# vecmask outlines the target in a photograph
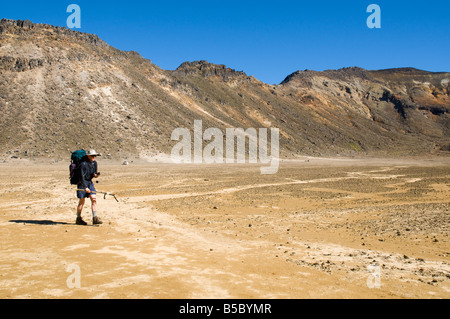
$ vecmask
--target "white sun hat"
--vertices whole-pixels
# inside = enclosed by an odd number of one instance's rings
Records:
[[[89,150],[86,154],[86,155],[91,156],[101,156],[101,154],[96,152],[96,151],[92,149],[93,150]]]

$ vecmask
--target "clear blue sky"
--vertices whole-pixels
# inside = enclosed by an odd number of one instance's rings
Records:
[[[227,0],[223,1],[152,1],[108,1],[60,0],[56,1],[3,1],[0,6],[0,18],[30,20],[34,22],[65,26],[69,14],[65,11],[68,5],[73,3],[81,6],[81,27],[79,31],[96,34],[109,44],[121,50],[134,50],[164,69],[176,69],[183,61],[206,60],[244,72],[270,84],[278,84],[293,71],[308,69],[316,70],[337,69],[342,67],[357,66],[369,69],[377,69],[399,67],[414,67],[430,71],[450,71],[450,1],[371,0],[283,1],[244,1]],[[369,15],[366,11],[368,5],[373,3],[381,6],[381,29],[369,29],[365,23]]]

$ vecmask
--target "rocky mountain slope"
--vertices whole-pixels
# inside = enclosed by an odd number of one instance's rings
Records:
[[[194,120],[203,120],[203,128],[216,127],[224,131],[228,127],[279,128],[281,155],[286,158],[305,155],[316,156],[389,156],[431,154],[447,156],[450,150],[450,73],[433,73],[410,68],[370,71],[359,68],[349,68],[319,72],[306,70],[292,73],[280,85],[268,85],[244,73],[204,61],[186,62],[174,71],[163,70],[135,52],[124,52],[110,46],[96,36],[49,25],[2,19],[0,25],[0,159],[21,158],[42,158],[67,159],[69,151],[81,148],[94,148],[111,158],[147,158],[169,153],[177,141],[171,141],[171,133],[175,128],[185,127],[192,131]]]

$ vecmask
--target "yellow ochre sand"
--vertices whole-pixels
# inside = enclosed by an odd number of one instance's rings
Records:
[[[282,161],[278,173],[273,175],[260,175],[259,165],[188,165],[136,163],[126,166],[99,160],[101,175],[96,187],[100,191],[115,193],[120,202],[100,196],[98,213],[104,224],[99,227],[75,225],[76,200],[74,187],[68,184],[68,165],[56,164],[0,163],[0,298],[450,298],[450,213],[450,163],[448,159],[410,160],[375,160],[315,159],[296,161]],[[89,200],[82,215],[92,225]]]

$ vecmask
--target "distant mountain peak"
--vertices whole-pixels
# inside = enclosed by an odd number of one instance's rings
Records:
[[[358,67],[346,67],[335,70],[313,71],[313,70],[296,71],[286,77],[280,84],[284,85],[313,78],[318,76],[336,80],[346,81],[352,78],[358,78],[375,81],[384,80],[388,80],[392,78],[396,78],[396,80],[408,80],[412,81],[415,80],[420,81],[428,77],[435,75],[444,75],[450,73],[444,72],[431,72],[418,69],[411,67],[392,68],[376,70],[368,70]]]
[[[307,69],[303,71],[297,71],[287,76],[281,83],[283,85],[287,84],[292,81],[301,79],[305,79],[310,78],[316,76],[321,76],[326,77],[330,79],[341,80],[345,80],[354,77],[367,78],[367,70],[362,68],[353,66],[354,67],[346,67],[339,69],[335,70],[331,70],[317,71]]]
[[[199,75],[205,78],[214,77],[218,77],[225,81],[232,79],[243,78],[247,79],[250,78],[245,72],[241,71],[237,71],[222,64],[214,64],[209,62],[205,60],[197,60],[199,61],[186,62],[182,63],[174,72],[176,74],[180,74],[186,76]]]
[[[40,33],[47,36],[51,35],[71,37],[72,38],[76,38],[97,46],[107,46],[106,42],[100,39],[97,35],[85,33],[78,31],[73,30],[65,27],[55,26],[47,24],[34,23],[28,20],[22,20],[0,19],[0,34],[32,35]]]

